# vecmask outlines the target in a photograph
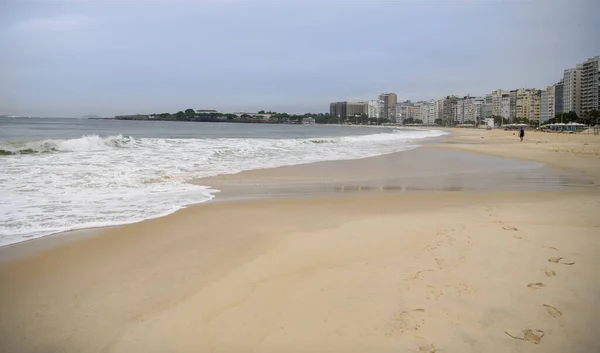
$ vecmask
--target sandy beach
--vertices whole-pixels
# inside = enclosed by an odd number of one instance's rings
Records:
[[[600,136],[551,134],[528,132],[523,144],[509,131],[453,130],[451,136],[413,151],[379,157],[260,170],[197,181],[223,190],[217,197],[232,200],[192,206],[168,216],[100,231],[84,237],[73,236],[48,247],[52,237],[0,248],[0,268],[0,353],[103,352],[544,352],[599,352],[600,244]],[[234,198],[245,190],[248,198]]]

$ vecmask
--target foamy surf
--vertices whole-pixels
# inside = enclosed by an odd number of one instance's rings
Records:
[[[89,135],[74,139],[13,142],[0,142],[0,168],[0,246],[67,230],[132,223],[169,214],[187,205],[209,201],[217,191],[206,186],[193,185],[187,182],[193,178],[236,173],[241,171],[331,160],[357,159],[401,151],[417,147],[418,140],[446,134],[437,130],[422,131],[396,130],[391,132],[354,136],[282,139],[218,138],[207,139],[199,138],[176,139],[158,138],[136,138],[122,135],[108,136]]]

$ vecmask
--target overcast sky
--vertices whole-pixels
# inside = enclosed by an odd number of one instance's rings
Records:
[[[435,1],[427,0],[399,1],[333,0],[313,1],[291,0],[102,1],[0,0],[0,114],[46,116],[110,115],[132,113],[171,112],[188,108],[240,111],[274,110],[292,112],[327,112],[330,101],[342,100],[373,99],[381,92],[397,92],[400,101],[437,98],[447,95],[483,95],[496,88],[511,89],[522,87],[546,88],[561,78],[563,70],[600,53],[600,0],[484,1]]]

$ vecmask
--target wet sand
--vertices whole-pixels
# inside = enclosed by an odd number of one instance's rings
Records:
[[[596,327],[600,324],[599,283],[600,221],[596,215],[600,204],[597,168],[600,157],[585,152],[598,146],[599,139],[516,144],[509,133],[498,131],[456,131],[448,144],[378,158],[272,169],[201,181],[224,189],[220,198],[235,201],[234,191],[246,191],[245,201],[214,203],[193,206],[169,216],[115,228],[54,246],[15,260],[0,262],[0,352],[362,352],[366,351],[389,352],[591,352],[600,350]],[[36,243],[11,246],[12,255]],[[353,192],[340,192],[345,185],[357,187]]]

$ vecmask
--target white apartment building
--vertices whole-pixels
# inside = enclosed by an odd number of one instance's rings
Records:
[[[422,120],[424,124],[430,125],[434,124],[436,119],[437,119],[438,114],[437,107],[438,106],[436,101],[435,100],[431,100],[427,102],[424,102],[424,111],[422,112],[422,116],[421,120]]]
[[[436,107],[436,111],[437,115],[436,116],[436,121],[437,119],[442,120],[443,118],[444,106],[445,98],[440,98],[442,99],[438,99],[435,101]]]
[[[457,100],[456,113],[456,120],[459,123],[474,122],[476,123],[478,119],[483,119],[485,115],[486,98],[474,97],[467,96]]]
[[[478,97],[476,97],[472,99],[472,110],[470,111],[468,116],[470,121],[481,121],[485,118],[485,114],[486,102],[484,98]]]
[[[573,69],[564,70],[564,74],[563,78],[564,82],[563,91],[563,111],[566,113],[572,111],[574,111],[579,117],[581,113],[581,106],[580,102],[581,94],[581,76],[583,65],[579,64]]]
[[[531,108],[533,101],[533,95],[535,90],[529,89],[518,89],[516,93],[516,110],[515,114],[517,119],[525,119],[529,120],[533,113]]]
[[[508,95],[509,91],[499,89],[497,90],[496,90],[491,93],[492,102],[492,115],[497,116],[503,116],[502,107],[502,99],[505,94]],[[504,117],[508,117],[508,114],[507,116]]]
[[[501,114],[498,114],[504,118],[508,119],[510,116],[510,95],[510,93],[503,94],[501,101]]]
[[[540,118],[542,123],[545,122],[554,117],[555,113],[554,110],[554,106],[555,86],[548,86],[545,91],[541,91],[541,107]]]
[[[582,114],[584,114],[593,110],[600,110],[600,56],[596,56],[596,57],[589,59],[582,64],[581,81],[581,103],[580,107]]]
[[[381,113],[382,115],[383,102],[379,100],[372,100],[368,102],[368,118],[372,118],[379,119],[382,117]]]

